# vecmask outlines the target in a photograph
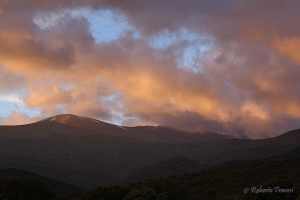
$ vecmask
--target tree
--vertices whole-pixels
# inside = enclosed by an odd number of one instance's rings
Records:
[[[51,200],[55,199],[55,197],[54,193],[50,191],[45,188],[44,183],[37,180],[27,178],[15,177],[5,177],[0,180],[0,199],[15,200]]]

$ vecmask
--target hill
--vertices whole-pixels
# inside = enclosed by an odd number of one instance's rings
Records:
[[[40,175],[30,172],[24,170],[14,169],[0,169],[0,180],[5,177],[20,177],[33,179],[37,179],[45,184],[45,187],[49,190],[53,192],[57,195],[60,196],[72,194],[80,194],[84,192],[84,189],[59,181]]]
[[[300,158],[300,146],[296,147],[296,148],[286,152],[276,155],[274,155],[268,158],[265,159],[268,160],[280,160],[289,159]]]
[[[136,127],[122,127],[137,134],[138,135],[142,135],[144,139],[145,138],[150,138],[161,142],[170,143],[178,143],[197,142],[201,142],[214,141],[230,139],[235,138],[233,137],[228,135],[224,135],[213,132],[192,132],[176,129],[172,127],[168,126],[138,126]]]
[[[228,161],[237,160],[249,160],[261,159],[289,151],[300,145],[300,130],[294,130],[274,138],[258,140],[242,139],[231,139],[218,141],[183,143],[168,143],[151,140],[125,136],[123,135],[128,130],[113,125],[103,124],[110,127],[114,126],[114,130],[108,128],[106,129],[94,130],[72,126],[56,122],[50,118],[36,123],[18,126],[0,126],[0,168],[16,168],[34,172],[55,179],[88,189],[101,185],[107,185],[131,174],[143,168],[168,159],[172,157],[184,157],[195,162],[204,167],[208,167]]]
[[[99,187],[86,193],[78,200],[85,200],[96,199],[101,197],[106,200],[112,200],[109,194],[113,194],[121,199],[129,200],[130,199],[153,199],[192,200],[221,199],[225,200],[234,199],[246,200],[259,199],[265,200],[278,199],[300,199],[300,189],[300,173],[299,169],[300,165],[300,159],[291,159],[287,160],[258,162],[254,164],[210,170],[205,170],[195,173],[187,173],[183,176],[175,177],[162,177],[154,179],[149,179],[144,182],[134,183],[128,186],[115,186]],[[271,189],[273,192],[255,192],[255,189]],[[290,192],[278,192],[278,189],[288,189]]]
[[[32,124],[19,126],[0,126],[0,154],[1,158],[0,163],[0,168],[16,168],[35,172],[39,174],[43,174],[55,179],[65,181],[72,184],[88,188],[107,183],[140,168],[169,157],[173,155],[171,150],[167,150],[168,145],[159,143],[132,138],[107,134],[95,131],[90,131],[50,121],[45,121]],[[160,150],[166,148],[165,154],[160,155]]]
[[[143,126],[131,127],[119,126],[107,123],[96,119],[68,114],[63,114],[41,120],[44,121],[50,121],[68,125],[88,130],[105,132],[107,134],[117,135],[136,138],[156,141],[168,143],[173,143],[196,142],[212,141],[223,140],[233,138],[232,136],[224,135],[212,132],[190,132],[173,128],[174,127],[160,126]]]
[[[300,159],[300,146],[296,147],[296,148],[286,152],[274,155],[260,159],[244,160],[233,160],[213,165],[205,166],[200,165],[199,163],[193,160],[183,157],[173,157],[163,161],[151,165],[138,170],[130,175],[123,178],[116,183],[123,184],[128,184],[132,182],[144,181],[151,178],[156,178],[165,176],[182,175],[186,173],[190,173],[195,172],[200,170],[215,169],[223,169],[221,168],[240,166],[270,161],[292,159]]]
[[[190,173],[198,171],[201,169],[201,165],[197,162],[189,159],[185,157],[172,157],[168,159],[151,165],[138,170],[130,175],[123,178],[116,183],[123,184],[129,184],[134,182],[143,181],[150,179],[157,178],[165,176],[177,176],[182,175],[186,173]]]

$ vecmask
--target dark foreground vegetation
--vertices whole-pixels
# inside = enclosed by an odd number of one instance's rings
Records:
[[[51,191],[46,188],[43,182],[36,180],[28,178],[23,178],[19,177],[15,178],[11,177],[5,177],[0,180],[0,199],[7,200],[54,200],[55,198],[55,194]]]
[[[170,176],[153,179],[149,179],[143,182],[139,182],[128,185],[114,185],[98,188],[80,193],[61,196],[47,188],[44,183],[36,179],[22,178],[2,178],[0,182],[0,199],[22,199],[26,200],[43,199],[86,200],[180,200],[222,199],[243,199],[250,200],[255,199],[259,200],[272,199],[292,199],[300,199],[300,159],[290,159],[288,160],[268,161],[257,163],[211,170],[205,170],[195,173],[186,173],[182,176]],[[264,189],[273,189],[273,192],[259,192],[252,191],[254,187]],[[276,186],[280,189],[289,189],[289,192],[275,192]],[[248,188],[247,194],[244,192],[246,188]]]
[[[0,180],[9,180],[12,181],[11,185],[9,186],[13,186],[14,181],[21,184],[24,183],[24,184],[29,180],[37,180],[39,181],[35,184],[40,184],[40,183],[44,184],[43,188],[44,187],[51,191],[57,196],[62,196],[70,194],[75,194],[73,193],[79,194],[84,192],[84,189],[64,182],[52,179],[47,177],[23,170],[17,169],[0,169]],[[5,179],[6,177],[10,177],[11,179]],[[16,193],[17,189],[13,192]],[[25,177],[25,180],[21,179]],[[4,199],[0,198],[0,200]],[[3,182],[4,185],[5,181]]]

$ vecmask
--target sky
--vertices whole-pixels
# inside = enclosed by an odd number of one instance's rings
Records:
[[[86,1],[74,0],[0,0],[0,124],[5,125],[14,125],[30,123],[50,116],[67,113],[94,118],[118,125],[128,126],[147,125],[165,125],[191,131],[211,131],[240,137],[259,138],[272,137],[300,127],[300,2],[295,0],[278,1],[270,0],[216,0],[164,0],[160,1],[144,0],[90,0]]]

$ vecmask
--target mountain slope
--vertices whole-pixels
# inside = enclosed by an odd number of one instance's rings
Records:
[[[86,193],[83,197],[83,199],[89,199],[86,197],[93,197],[93,199],[101,199],[102,196],[106,194],[117,194],[121,196],[117,199],[155,199],[155,198],[180,200],[185,199],[193,200],[210,199],[243,199],[247,200],[258,199],[299,199],[300,175],[300,159],[289,159],[291,160],[271,161],[267,161],[246,165],[210,170],[205,170],[195,173],[186,174],[180,177],[162,177],[154,179],[149,179],[144,182],[133,183],[126,187],[120,186],[100,187]],[[256,193],[252,190],[253,187],[267,189],[269,188],[274,190],[272,193],[268,192],[260,192]],[[276,192],[275,187],[282,189],[293,189],[293,192]],[[125,198],[127,197],[136,197],[134,198]]]
[[[101,133],[124,136],[143,139],[156,141],[168,143],[173,143],[196,142],[213,141],[229,139],[233,138],[232,136],[224,135],[212,132],[196,132],[192,133],[187,131],[176,129],[172,127],[160,126],[147,126],[127,127],[119,126],[100,121],[100,120],[68,114],[63,114],[41,120],[44,121],[50,121],[68,125],[88,130],[96,131],[100,131]]]
[[[132,132],[122,127],[104,122],[99,120],[86,117],[79,116],[68,114],[63,114],[61,115],[53,116],[40,121],[41,122],[55,122],[60,124],[64,124],[70,126],[86,130],[86,131],[90,131],[97,132],[104,134],[115,135],[137,138],[136,134],[132,134]]]
[[[168,158],[177,154],[176,149],[170,145],[161,143],[133,138],[107,134],[103,134],[98,131],[91,131],[70,126],[50,121],[44,121],[36,123],[20,126],[0,126],[0,168],[17,168],[35,172],[40,174],[44,174],[52,178],[65,181],[69,183],[87,188],[91,188],[103,184],[107,184],[113,181],[131,173],[140,168]]]
[[[201,169],[201,165],[197,162],[189,159],[185,157],[172,157],[168,159],[151,165],[138,170],[130,175],[123,178],[116,183],[123,184],[129,184],[133,182],[145,181],[147,179],[157,178],[165,176],[173,176],[173,175],[177,176],[182,175],[187,172],[192,173],[197,171]]]
[[[292,159],[300,159],[300,146],[296,147],[296,148],[286,152],[280,154],[274,155],[265,159],[266,160],[277,160]]]
[[[16,168],[30,171],[88,189],[101,185],[109,184],[121,178],[129,175],[140,169],[175,156],[182,157],[193,160],[203,166],[208,167],[215,164],[233,160],[239,160],[260,159],[292,150],[300,145],[300,130],[295,130],[274,138],[260,140],[238,139],[231,139],[219,141],[186,143],[165,143],[131,137],[123,136],[118,133],[100,130],[91,130],[72,126],[55,122],[50,119],[31,124],[19,126],[0,126],[0,168]]]
[[[178,175],[182,175],[186,172],[190,173],[195,172],[202,169],[209,169],[214,168],[218,169],[227,167],[238,166],[262,162],[278,160],[295,159],[300,159],[300,145],[294,149],[267,157],[260,159],[250,160],[246,158],[239,160],[233,160],[208,166],[202,166],[197,162],[184,157],[173,157],[163,161],[151,165],[138,170],[130,175],[121,179],[118,183],[123,184],[127,184],[133,182],[143,181],[147,179],[160,177],[165,176]],[[273,139],[288,139],[281,136],[278,138]],[[285,134],[286,137],[290,137],[289,134]],[[260,147],[261,149],[264,147]]]
[[[195,142],[199,142],[214,141],[230,139],[235,138],[233,137],[228,135],[224,135],[213,132],[190,132],[181,130],[166,126],[139,126],[135,127],[123,127],[135,133],[143,136],[146,138],[151,138],[157,140],[161,142],[172,143],[176,143]]]
[[[84,192],[85,191],[81,188],[65,183],[61,181],[56,180],[40,175],[27,171],[17,169],[13,169],[9,168],[11,169],[0,169],[0,179],[6,177],[21,177],[25,178],[37,179],[40,181],[45,183],[45,187],[49,190],[60,196],[65,195],[77,193],[79,194]]]

